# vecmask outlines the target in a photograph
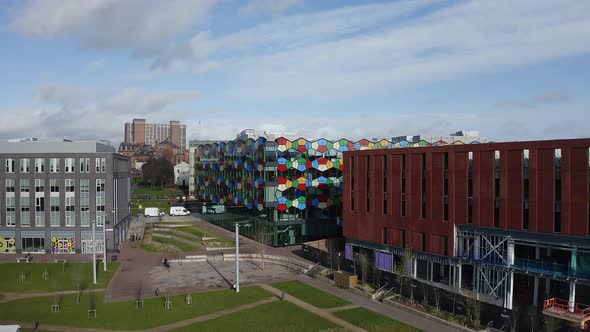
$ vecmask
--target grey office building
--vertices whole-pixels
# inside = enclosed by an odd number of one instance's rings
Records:
[[[63,254],[84,253],[92,253],[92,222],[96,222],[96,244],[98,253],[103,250],[103,228],[106,223],[106,240],[107,250],[112,250],[125,239],[130,221],[130,161],[128,157],[115,153],[115,148],[98,142],[46,141],[0,142],[0,253],[18,253],[22,252]]]

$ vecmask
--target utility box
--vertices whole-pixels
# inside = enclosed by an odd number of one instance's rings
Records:
[[[347,289],[356,287],[358,282],[358,276],[347,272],[341,271],[336,271],[334,272],[335,278],[335,285],[338,287]]]

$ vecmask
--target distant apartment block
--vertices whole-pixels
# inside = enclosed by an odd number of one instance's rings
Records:
[[[124,141],[132,144],[144,144],[152,146],[165,140],[169,140],[179,147],[183,151],[187,148],[186,139],[186,125],[180,123],[180,121],[172,121],[168,124],[146,123],[146,119],[133,119],[132,123],[125,123],[125,132]]]
[[[130,162],[128,157],[116,153],[113,147],[97,142],[75,142],[65,141],[36,141],[0,142],[0,215],[0,253],[15,253],[19,252],[63,254],[88,253],[92,252],[92,221],[96,222],[97,251],[101,252],[104,244],[102,228],[106,224],[106,244],[108,250],[114,250],[126,237],[129,224],[130,180]]]
[[[421,146],[434,145],[436,146],[454,144],[467,144],[488,143],[492,142],[486,137],[479,136],[479,131],[469,130],[462,130],[445,136],[427,135],[399,136],[391,138],[394,144],[398,143],[403,146]]]

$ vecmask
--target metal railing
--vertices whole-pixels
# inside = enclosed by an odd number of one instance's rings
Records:
[[[571,315],[578,316],[581,322],[590,319],[590,305],[583,304],[577,303],[570,304],[568,300],[557,298],[551,298],[544,301],[544,305],[543,309],[550,312],[557,313],[561,312],[565,314]]]

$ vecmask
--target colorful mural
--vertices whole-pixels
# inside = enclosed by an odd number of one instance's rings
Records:
[[[53,237],[51,241],[52,241],[51,246],[53,255],[54,254],[71,254],[75,253],[76,247],[76,243],[75,238],[59,237]]]
[[[0,252],[5,253],[16,253],[16,242],[15,238],[6,238],[0,237]]]

